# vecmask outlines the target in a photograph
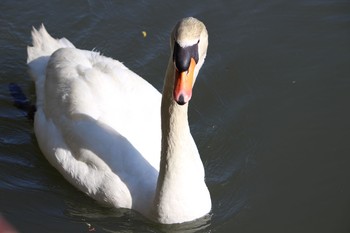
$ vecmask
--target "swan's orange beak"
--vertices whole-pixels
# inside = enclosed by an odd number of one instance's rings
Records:
[[[190,63],[190,65],[187,71],[179,72],[177,69],[176,72],[175,78],[174,97],[175,101],[180,105],[184,105],[185,104],[191,99],[192,93],[194,75],[194,71],[196,64],[194,58],[191,58]]]

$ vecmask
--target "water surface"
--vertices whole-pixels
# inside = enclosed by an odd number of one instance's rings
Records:
[[[307,0],[303,1],[173,1],[66,1],[15,1],[1,0],[0,8],[0,213],[21,232],[125,232],[350,232],[350,226],[350,156],[350,112],[349,108],[350,96],[350,1]],[[192,223],[172,226],[162,226],[148,221],[134,211],[116,210],[102,206],[72,187],[45,159],[38,148],[31,121],[26,119],[25,114],[14,107],[8,91],[9,83],[14,82],[20,85],[31,100],[35,100],[34,87],[27,73],[26,60],[26,46],[31,43],[30,34],[31,27],[44,23],[48,31],[55,37],[66,37],[79,48],[94,49],[119,60],[161,90],[165,70],[169,55],[169,33],[176,22],[184,16],[194,16],[205,22],[209,32],[209,49],[206,62],[198,77],[190,107],[191,130],[196,141],[206,170],[206,180],[212,196],[213,208],[211,216]],[[147,36],[143,38],[142,31],[147,31]]]

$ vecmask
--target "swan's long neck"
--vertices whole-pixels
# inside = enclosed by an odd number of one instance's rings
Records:
[[[173,99],[174,77],[174,67],[171,59],[170,59],[167,71],[162,100],[161,111],[162,140],[160,169],[155,199],[155,210],[158,221],[165,223],[169,223],[190,221],[205,215],[210,209],[211,205],[209,193],[204,181],[204,169],[195,143],[191,135],[188,120],[188,103],[182,106],[177,104]]]

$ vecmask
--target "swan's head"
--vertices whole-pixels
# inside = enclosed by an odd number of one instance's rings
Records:
[[[172,33],[171,42],[171,47],[173,50],[173,61],[175,73],[174,91],[173,92],[174,99],[178,104],[183,105],[187,103],[191,99],[192,93],[192,89],[199,71],[204,62],[206,55],[208,44],[208,34],[205,25],[200,21],[194,18],[191,17],[185,18],[178,22]]]

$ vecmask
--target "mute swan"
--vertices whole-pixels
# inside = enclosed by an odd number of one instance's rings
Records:
[[[180,223],[194,220],[208,214],[211,209],[211,201],[209,192],[204,180],[204,169],[195,143],[191,135],[187,117],[188,105],[197,75],[205,60],[208,43],[208,35],[205,25],[197,19],[190,17],[183,19],[176,24],[171,35],[171,53],[166,73],[163,95],[143,79],[127,68],[120,62],[101,55],[97,52],[77,49],[65,38],[55,39],[50,36],[43,25],[37,31],[34,27],[32,33],[33,46],[27,48],[28,56],[27,61],[31,75],[35,82],[37,99],[34,123],[34,129],[40,149],[51,164],[73,185],[94,199],[118,208],[128,208],[136,210],[151,220],[166,224]]]

